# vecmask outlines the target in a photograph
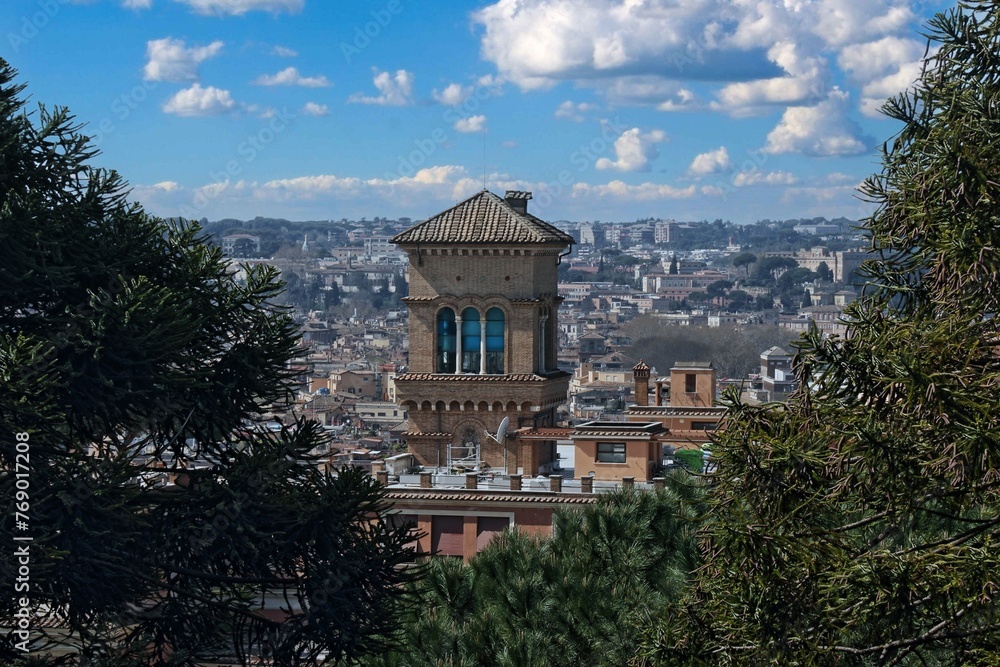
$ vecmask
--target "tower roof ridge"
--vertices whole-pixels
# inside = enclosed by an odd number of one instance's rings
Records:
[[[518,212],[503,198],[487,190],[483,190],[393,237],[392,242],[398,244],[432,243],[455,244],[484,244],[489,243],[512,244],[554,244],[565,245],[575,243],[573,237],[531,214]]]

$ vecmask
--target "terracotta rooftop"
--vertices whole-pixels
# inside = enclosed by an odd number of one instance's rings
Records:
[[[385,494],[386,498],[392,500],[424,500],[495,502],[565,503],[580,504],[590,504],[596,501],[595,496],[589,494],[573,493],[559,493],[532,491],[511,492],[497,491],[468,491],[460,490],[456,491],[425,489],[406,490],[393,487],[389,487]]]
[[[432,380],[452,382],[544,382],[551,378],[553,374],[546,377],[531,373],[494,375],[476,374],[447,374],[425,373],[406,373],[396,377],[394,382],[419,381],[427,381]],[[565,373],[561,373],[557,376],[568,375]]]
[[[435,243],[450,244],[571,244],[575,241],[570,235],[528,213],[519,213],[502,198],[487,190],[483,191],[393,237],[392,242],[398,244]]]

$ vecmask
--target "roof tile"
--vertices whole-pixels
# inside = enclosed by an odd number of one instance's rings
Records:
[[[532,215],[518,213],[502,198],[487,190],[483,191],[395,236],[391,242],[398,244],[433,243],[460,244],[571,244],[575,242],[570,235]]]

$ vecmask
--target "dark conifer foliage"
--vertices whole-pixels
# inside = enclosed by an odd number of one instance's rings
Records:
[[[852,321],[845,338],[822,339],[815,331],[802,342],[796,358],[801,391],[781,409],[734,405],[713,450],[717,471],[710,496],[713,508],[704,543],[706,559],[686,614],[666,616],[653,634],[649,660],[658,664],[821,665],[996,665],[1000,640],[1000,372],[1000,206],[1000,114],[1000,5],[973,0],[933,19],[928,30],[935,49],[913,91],[888,101],[884,111],[904,127],[885,149],[882,172],[867,180],[862,190],[879,208],[866,225],[879,259],[866,264],[867,293],[847,310]]]
[[[30,551],[30,649],[43,662],[46,649],[70,650],[64,664],[107,666],[192,665],[215,654],[242,662],[261,655],[283,666],[340,661],[372,651],[394,630],[407,576],[397,567],[410,559],[408,530],[386,524],[381,490],[369,476],[344,470],[335,475],[320,473],[309,454],[325,441],[319,425],[306,421],[272,434],[258,422],[266,406],[289,397],[289,363],[299,344],[290,316],[270,303],[282,287],[272,268],[250,268],[239,282],[218,249],[204,242],[197,225],[159,221],[127,201],[127,187],[116,173],[88,166],[95,153],[66,109],[26,111],[14,71],[0,59],[0,496],[4,519],[0,526],[0,612],[5,626],[13,625],[20,595],[13,595],[19,565],[11,550],[26,544]],[[0,664],[27,664],[16,634],[0,636]],[[14,523],[19,501],[24,503],[25,524]],[[264,603],[280,612],[261,613]]]

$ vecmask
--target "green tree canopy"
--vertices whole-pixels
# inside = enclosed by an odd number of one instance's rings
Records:
[[[732,265],[736,268],[743,268],[748,279],[750,275],[750,267],[759,260],[753,253],[747,252],[742,252],[735,255],[731,258]]]
[[[13,69],[0,59],[0,494],[6,519],[0,526],[0,542],[30,551],[30,581],[14,595],[20,564],[8,550],[0,560],[0,612],[4,626],[16,627],[16,614],[30,614],[24,632],[0,636],[0,664],[24,664],[27,649],[40,658],[54,644],[71,651],[64,664],[107,666],[192,665],[210,656],[264,656],[278,665],[314,664],[322,655],[337,660],[371,651],[395,627],[409,531],[384,524],[381,491],[367,475],[342,471],[335,476],[319,471],[310,452],[326,443],[318,424],[306,421],[272,434],[259,423],[268,405],[285,401],[291,389],[288,362],[297,354],[298,334],[288,314],[271,303],[281,287],[273,268],[246,268],[246,282],[238,282],[219,249],[205,242],[197,226],[154,219],[126,200],[127,189],[117,174],[88,166],[95,154],[65,108],[26,114]]]
[[[813,330],[796,355],[800,392],[781,409],[733,404],[726,427],[712,448],[718,470],[711,493],[712,519],[705,541],[706,559],[687,616],[671,616],[654,633],[661,663],[839,665],[996,665],[1000,634],[998,595],[1000,512],[1000,288],[1000,155],[995,148],[1000,137],[1000,4],[971,0],[931,21],[932,54],[913,90],[886,103],[885,112],[904,126],[884,152],[882,172],[868,179],[861,191],[879,207],[866,226],[879,259],[864,266],[870,289],[846,311],[851,323],[846,338],[824,338]]]
[[[537,539],[512,530],[498,537],[466,565],[446,558],[434,559],[425,577],[414,587],[422,602],[406,623],[405,636],[393,652],[370,660],[365,664],[415,667],[443,665],[553,666],[570,665],[621,666],[631,660],[653,610],[674,606],[698,563],[695,535],[703,512],[703,487],[697,479],[679,471],[667,479],[667,489],[660,491],[621,490],[600,496],[594,505],[584,510],[560,510],[555,516],[552,538]]]

